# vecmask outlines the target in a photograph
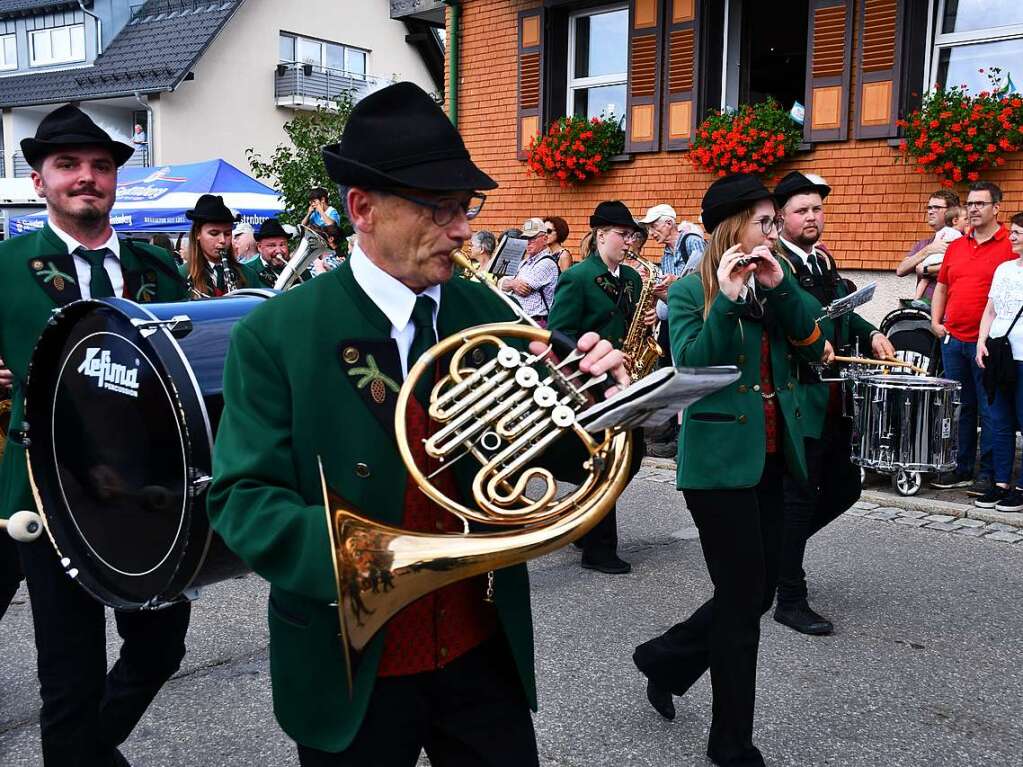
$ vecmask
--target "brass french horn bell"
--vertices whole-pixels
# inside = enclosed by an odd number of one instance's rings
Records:
[[[574,367],[583,356],[566,339],[537,326],[494,286],[490,288],[517,309],[521,321],[485,325],[467,329],[438,342],[413,365],[397,396],[395,430],[399,452],[410,476],[424,494],[463,523],[461,534],[437,534],[408,531],[359,516],[323,486],[337,587],[339,616],[349,687],[352,691],[353,665],[376,633],[402,608],[426,594],[457,581],[527,561],[557,549],[581,537],[609,511],[627,484],[632,445],[629,431],[608,430],[593,436],[576,423],[576,415],[604,394],[608,375],[592,377]],[[441,467],[429,474],[415,462],[406,427],[406,412],[420,377],[433,374],[438,360],[446,360],[446,371],[431,390],[428,415],[439,428],[424,441],[424,451]],[[580,443],[582,479],[577,486],[560,485],[550,470],[536,463],[547,447],[570,434]],[[462,460],[476,462],[470,500],[447,496],[433,481],[437,476]],[[544,352],[534,355],[526,349],[531,341],[544,343]],[[459,268],[473,268],[457,251],[451,258]],[[490,532],[471,532],[474,525],[489,527]]]

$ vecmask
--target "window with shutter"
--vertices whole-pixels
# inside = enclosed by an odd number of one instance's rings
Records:
[[[897,131],[900,74],[903,28],[901,0],[861,0],[858,22],[861,54],[858,62],[855,134],[856,138],[879,138],[895,136]]]
[[[662,3],[658,0],[631,0],[629,8],[628,86],[626,110],[626,151],[634,153],[658,151],[659,146],[661,93],[661,66],[663,39],[661,28]]]
[[[663,119],[663,145],[666,150],[682,150],[688,148],[696,120],[695,97],[697,46],[698,5],[696,0],[668,0],[668,16],[666,26],[666,38],[664,62],[665,104]]]
[[[811,0],[808,39],[809,62],[807,67],[804,130],[805,139],[812,142],[837,141],[847,139],[852,49],[852,22],[853,0]]]
[[[518,19],[518,72],[517,95],[517,155],[519,159],[526,159],[528,152],[528,146],[532,138],[540,133],[542,126],[543,92],[543,63],[544,13],[543,9],[520,12]]]

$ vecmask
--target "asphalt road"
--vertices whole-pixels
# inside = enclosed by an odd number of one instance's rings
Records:
[[[834,637],[808,639],[765,619],[760,660],[756,741],[770,764],[854,767],[1023,765],[1022,690],[1023,686],[1023,543],[1016,545],[848,515],[824,531],[811,545],[808,558],[813,604],[838,625]],[[664,722],[645,702],[643,681],[629,660],[633,646],[683,617],[709,595],[709,584],[692,521],[672,485],[637,478],[620,505],[622,552],[636,568],[630,576],[607,576],[580,570],[575,549],[556,553],[532,564],[540,702],[536,725],[544,767],[710,765],[703,756],[710,712],[709,678],[701,680],[684,699],[676,699],[678,719]],[[185,666],[163,691],[123,750],[135,766],[297,765],[292,744],[275,726],[271,711],[264,616],[266,587],[256,577],[249,577],[210,588],[194,608]],[[29,607],[22,591],[0,628],[0,766],[39,766],[35,669]]]

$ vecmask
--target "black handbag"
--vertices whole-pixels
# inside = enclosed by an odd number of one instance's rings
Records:
[[[1016,370],[1016,365],[1012,352],[1009,336],[1023,312],[1022,305],[1005,334],[999,337],[989,337],[986,342],[987,355],[982,375],[982,380],[989,404],[994,402],[998,390],[1011,390],[1015,387],[1017,379]]]

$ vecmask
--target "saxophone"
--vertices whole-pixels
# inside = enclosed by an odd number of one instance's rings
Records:
[[[625,364],[633,383],[652,372],[656,367],[659,360],[664,354],[657,340],[660,327],[660,320],[652,326],[647,326],[644,322],[644,316],[655,304],[656,299],[653,290],[660,280],[662,275],[661,268],[633,253],[633,258],[645,268],[647,275],[643,282],[642,290],[634,312],[633,317],[621,349],[626,358]]]

